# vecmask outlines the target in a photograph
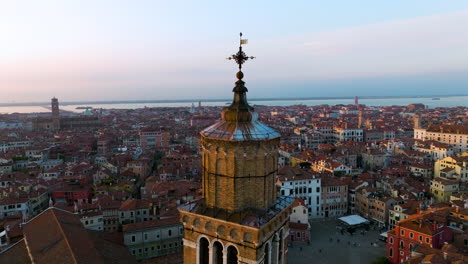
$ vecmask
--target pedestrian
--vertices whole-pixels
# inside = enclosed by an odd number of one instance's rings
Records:
[[[320,253],[322,253],[322,249],[320,247],[319,252]]]
[[[300,251],[302,251],[302,245],[300,248]]]

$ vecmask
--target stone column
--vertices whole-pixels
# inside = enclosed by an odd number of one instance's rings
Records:
[[[213,250],[213,246],[209,244],[208,246],[208,250],[209,254],[208,253],[209,264],[213,264],[213,256],[214,258]]]
[[[278,262],[279,244],[278,234],[273,235],[272,244],[271,249],[272,247],[271,254],[271,264],[277,264]]]
[[[228,252],[227,247],[223,247],[223,263],[221,264],[227,264],[227,259],[228,255],[227,257]]]
[[[200,250],[199,246],[200,247],[199,243],[196,243],[196,249],[195,247],[196,253],[195,251],[196,259],[194,263],[199,264],[201,263],[199,263],[200,261]],[[187,254],[185,250],[186,245],[184,243],[184,253],[186,257]],[[185,257],[184,258],[185,260]]]
[[[284,242],[284,237],[280,237],[282,236],[280,234],[279,237],[280,241],[278,243],[278,245],[281,245],[282,248],[279,248],[278,252],[280,253],[278,254],[282,254],[278,257],[278,264],[283,264],[284,262],[284,253],[285,255],[284,250],[285,246],[284,244],[285,240]],[[279,243],[280,242],[281,240],[281,243]],[[284,236],[284,234],[282,235]]]

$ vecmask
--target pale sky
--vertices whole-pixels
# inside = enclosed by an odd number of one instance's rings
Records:
[[[359,96],[468,94],[468,1],[412,0],[377,1],[373,0],[350,1],[210,1],[103,0],[0,0],[0,103],[15,102],[48,102],[54,95],[62,101],[195,99],[231,98],[237,65],[225,59],[238,49],[238,34],[241,30],[249,41],[244,49],[248,55],[256,56],[255,61],[248,61],[243,67],[250,98]]]

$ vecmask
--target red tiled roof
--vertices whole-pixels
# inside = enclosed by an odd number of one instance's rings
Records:
[[[149,201],[145,200],[135,199],[131,199],[133,200],[129,200],[123,201],[119,209],[121,211],[135,210],[142,209],[147,209],[151,206],[150,205]]]

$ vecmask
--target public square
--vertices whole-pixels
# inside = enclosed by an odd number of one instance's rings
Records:
[[[310,244],[304,243],[294,242],[289,246],[288,257],[288,263],[295,264],[333,264],[337,263],[342,264],[364,264],[371,263],[379,257],[385,255],[385,242],[379,240],[380,231],[371,229],[364,235],[360,234],[363,228],[358,228],[352,236],[348,233],[342,234],[336,227],[340,222],[335,219],[325,219],[327,220],[311,221],[311,240]]]

